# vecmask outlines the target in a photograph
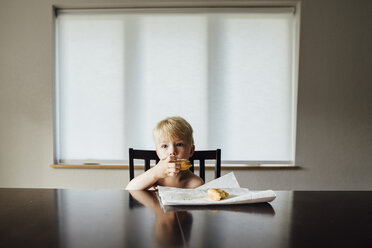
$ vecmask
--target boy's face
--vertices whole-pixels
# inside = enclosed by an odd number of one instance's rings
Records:
[[[163,160],[167,158],[172,155],[173,155],[178,159],[188,159],[193,155],[195,147],[194,145],[192,146],[189,144],[183,139],[161,138],[159,139],[156,146],[156,150],[158,157],[162,160]]]

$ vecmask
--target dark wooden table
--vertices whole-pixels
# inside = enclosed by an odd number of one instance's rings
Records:
[[[372,247],[372,191],[355,191],[351,192],[341,191],[277,191],[277,198],[269,204],[260,204],[214,207],[189,207],[161,208],[156,197],[151,193],[144,191],[106,190],[23,189],[0,189],[0,247],[183,247],[343,247]]]

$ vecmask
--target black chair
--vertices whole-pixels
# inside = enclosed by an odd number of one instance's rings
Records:
[[[215,150],[211,150],[195,151],[193,156],[189,159],[192,165],[190,169],[194,173],[194,161],[197,160],[199,161],[199,175],[205,182],[205,160],[215,160],[215,166],[214,170],[215,174],[215,178],[219,178],[221,175],[221,149],[217,149]],[[130,180],[134,179],[134,159],[141,159],[145,161],[144,172],[151,168],[150,167],[151,160],[155,160],[158,164],[159,160],[155,150],[140,150],[129,148],[129,158]]]

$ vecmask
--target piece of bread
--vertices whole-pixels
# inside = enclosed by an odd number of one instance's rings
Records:
[[[215,188],[210,188],[212,189],[208,189],[208,197],[213,200],[215,201],[219,201],[228,197],[230,195],[227,192],[221,189]]]
[[[180,165],[180,170],[186,170],[190,168],[191,166],[192,168],[192,164],[188,160],[184,159],[185,160],[177,160],[177,163],[181,164]]]

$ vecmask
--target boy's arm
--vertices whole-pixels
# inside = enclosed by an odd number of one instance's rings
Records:
[[[144,190],[148,189],[152,186],[160,179],[164,178],[168,176],[173,176],[179,173],[180,167],[180,166],[181,165],[170,162],[170,160],[174,158],[170,157],[168,159],[162,160],[155,166],[144,173],[136,177],[129,182],[126,188],[128,190]]]
[[[130,181],[126,187],[127,190],[144,190],[149,188],[155,184],[160,178],[158,177],[156,168],[154,167],[134,178]]]

